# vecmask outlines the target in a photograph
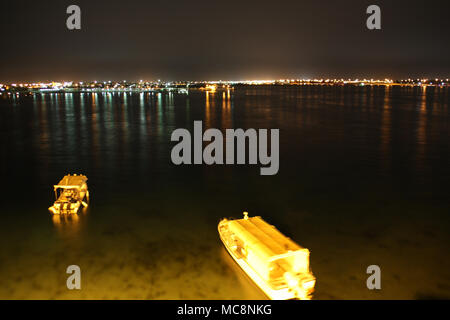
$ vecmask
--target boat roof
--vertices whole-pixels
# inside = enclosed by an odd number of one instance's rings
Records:
[[[54,186],[56,190],[56,188],[79,188],[83,186],[86,182],[88,180],[86,176],[82,175],[67,175],[62,178],[58,184]]]
[[[272,260],[283,257],[294,255],[299,253],[303,254],[310,251],[309,250],[300,246],[289,238],[285,236],[273,226],[264,221],[261,217],[257,216],[246,219],[233,220],[229,221],[230,227],[240,234],[241,237],[246,238],[244,240],[250,244],[261,248],[266,256]]]

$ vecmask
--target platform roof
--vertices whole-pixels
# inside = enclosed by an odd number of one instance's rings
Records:
[[[56,190],[56,188],[79,188],[83,186],[87,181],[88,180],[86,176],[82,175],[65,175],[58,184],[54,186]]]
[[[278,256],[291,255],[305,251],[309,251],[307,249],[303,248],[277,230],[275,227],[269,224],[259,217],[253,217],[246,219],[242,219],[230,221],[230,227],[233,231],[238,233],[240,237],[252,247],[259,248],[259,252],[271,260]]]

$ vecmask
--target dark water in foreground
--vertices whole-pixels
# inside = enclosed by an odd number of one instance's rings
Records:
[[[216,228],[221,217],[239,217],[245,209],[252,215],[260,215],[311,252],[311,268],[317,279],[315,299],[379,299],[450,298],[450,192],[449,88],[357,87],[260,87],[238,88],[230,92],[103,94],[53,94],[11,97],[0,96],[0,119],[2,200],[0,206],[0,299],[181,299],[263,299],[264,295],[248,280],[223,249]],[[171,132],[177,128],[192,128],[194,120],[202,120],[206,128],[280,128],[280,170],[277,176],[259,176],[259,166],[175,166],[170,162]],[[91,206],[76,219],[54,222],[47,209],[53,202],[52,185],[68,172],[87,174],[91,198]],[[369,291],[366,286],[366,267],[372,264],[380,265],[382,273],[382,291]],[[66,267],[72,264],[80,265],[82,273],[82,291],[66,290]]]

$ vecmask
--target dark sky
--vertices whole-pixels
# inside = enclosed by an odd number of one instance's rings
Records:
[[[1,38],[0,63],[0,81],[73,80],[136,80],[140,79],[187,80],[224,80],[258,78],[263,79],[325,77],[393,78],[408,77],[450,77],[450,0],[415,1],[411,0],[368,1],[364,0],[281,0],[271,1],[261,0],[191,1],[173,0],[81,1],[77,0],[33,1],[2,1],[0,14]],[[69,32],[66,27],[66,7],[71,4],[80,5],[82,12],[82,30]],[[378,4],[382,10],[382,31],[371,31],[366,28],[366,7],[371,4]]]

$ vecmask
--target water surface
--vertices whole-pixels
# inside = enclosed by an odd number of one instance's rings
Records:
[[[311,252],[311,268],[317,279],[315,299],[381,299],[450,298],[450,200],[449,90],[445,88],[357,87],[330,87],[320,86],[286,87],[254,86],[222,92],[107,93],[38,94],[31,96],[0,96],[2,202],[0,206],[0,299],[265,299],[264,295],[246,277],[224,250],[217,233],[217,224],[222,217],[241,217],[242,211],[261,216]],[[170,162],[171,134],[176,127],[192,129],[194,120],[202,120],[205,128],[280,128],[280,170],[276,176],[259,176],[259,166],[175,166]],[[91,199],[90,207],[73,219],[53,219],[47,210],[54,200],[52,187],[67,173],[82,173],[88,176]],[[80,265],[82,272],[82,291],[66,290],[66,267],[72,264]],[[369,291],[366,286],[366,267],[373,264],[380,265],[382,272],[382,291]]]

